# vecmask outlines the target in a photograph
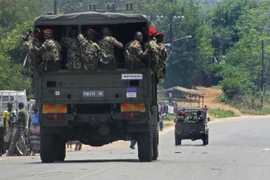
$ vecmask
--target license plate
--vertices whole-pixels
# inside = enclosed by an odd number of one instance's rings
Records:
[[[83,97],[103,97],[104,96],[104,92],[102,91],[83,91]]]

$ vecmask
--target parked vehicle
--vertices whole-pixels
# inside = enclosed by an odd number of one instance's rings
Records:
[[[13,108],[15,111],[19,102],[23,102],[26,106],[28,104],[27,99],[27,97],[26,90],[21,91],[7,90],[0,90],[0,118],[4,117],[3,116],[4,111],[7,110],[7,106],[8,102],[12,102],[14,104]],[[3,126],[3,124],[0,125],[1,126]],[[0,121],[1,122],[3,123],[3,121]]]
[[[175,122],[175,145],[181,145],[183,139],[190,139],[193,141],[200,139],[203,141],[203,145],[207,145],[209,140],[209,129],[207,123],[207,119],[206,121],[202,114],[202,109],[185,109],[184,111],[180,110],[177,112]]]

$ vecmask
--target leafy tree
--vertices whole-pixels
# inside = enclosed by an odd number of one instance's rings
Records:
[[[238,34],[240,39],[234,45],[226,54],[226,63],[228,63],[235,67],[241,67],[242,73],[249,74],[247,80],[250,85],[244,90],[251,95],[252,108],[254,105],[254,101],[262,91],[261,87],[263,82],[264,84],[263,79],[269,79],[269,68],[264,68],[270,65],[265,60],[265,66],[263,67],[261,66],[262,56],[261,57],[262,49],[262,40],[266,41],[265,52],[265,59],[269,58],[270,53],[270,49],[269,45],[270,43],[268,35],[268,29],[270,21],[268,11],[270,4],[266,2],[262,2],[257,4],[256,9],[247,7],[243,9],[243,13],[239,17],[235,27],[239,32]],[[262,67],[264,69],[264,74],[262,74]]]

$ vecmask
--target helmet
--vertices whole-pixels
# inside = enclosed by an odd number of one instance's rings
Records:
[[[50,29],[44,29],[43,32],[45,34],[53,34],[53,31]]]
[[[93,33],[96,34],[98,33],[94,30],[90,28],[86,31],[89,33]]]
[[[162,32],[158,32],[157,34],[156,32],[156,37],[159,37],[157,36],[164,38],[164,34]]]
[[[156,30],[154,27],[150,27],[149,30],[149,36],[153,37],[156,36],[157,31]]]
[[[42,39],[43,35],[42,32],[38,32],[33,36],[37,39]]]
[[[53,36],[53,31],[50,29],[44,29],[43,32],[45,40],[46,39],[54,37]]]

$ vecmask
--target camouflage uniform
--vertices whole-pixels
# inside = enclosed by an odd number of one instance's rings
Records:
[[[36,71],[37,62],[39,61],[38,57],[39,58],[38,54],[37,54],[32,50],[34,49],[33,45],[34,37],[32,37],[32,39],[28,41],[25,41],[24,44],[27,48],[28,49],[28,53],[27,56],[28,60],[30,63],[29,71],[28,71],[30,76],[33,76],[35,69]],[[35,40],[35,47],[36,45],[39,49],[41,47],[42,43],[40,40],[36,39]]]
[[[159,48],[158,44],[156,43],[156,39],[154,38],[149,41],[150,59],[150,67],[153,72],[158,73],[159,69],[160,69],[159,64],[160,66]]]
[[[81,33],[80,35],[79,33],[78,37],[78,41],[80,45],[81,49],[81,53],[83,62],[83,69],[86,70],[96,70],[99,58],[99,54],[100,48],[97,43],[94,42],[90,40],[86,40]]]
[[[163,77],[164,77],[165,69],[164,70],[165,66],[165,61],[167,57],[167,50],[164,44],[162,43],[158,43],[159,49],[159,69],[158,76]]]
[[[162,43],[158,43],[159,48],[159,52],[160,62],[162,66],[165,62],[167,55],[167,50],[164,44]]]
[[[106,36],[102,38],[98,43],[100,47],[100,60],[103,64],[107,64],[112,61],[115,62],[114,49],[114,44],[117,40],[114,37],[110,36]]]
[[[130,41],[127,45],[126,43],[125,50],[125,58],[126,60],[139,61],[141,62],[142,60],[140,59],[140,55],[144,53],[143,52],[141,44],[138,40],[134,40]]]
[[[82,64],[81,56],[80,51],[79,43],[78,43],[77,39],[75,39],[67,37],[63,37],[60,42],[62,46],[67,48],[68,51],[67,56],[67,62],[66,66],[71,70],[81,70],[83,65]]]
[[[40,56],[42,56],[42,60],[47,62],[50,61],[54,61],[54,62],[62,60],[61,59],[61,53],[60,55],[61,48],[60,44],[56,41],[52,39],[47,39],[42,45],[42,47],[44,47],[46,51]]]

